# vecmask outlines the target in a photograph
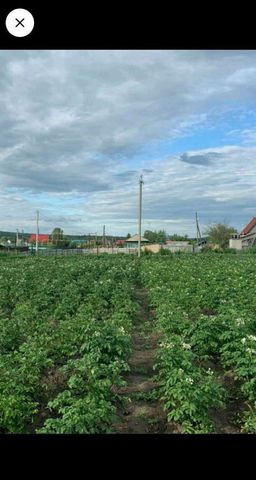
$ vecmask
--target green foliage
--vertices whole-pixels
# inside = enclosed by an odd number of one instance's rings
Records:
[[[211,226],[207,228],[206,234],[208,237],[210,242],[211,242],[218,245],[222,248],[227,248],[229,244],[229,238],[230,240],[232,234],[237,233],[237,230],[232,227],[231,227],[224,223],[218,223]]]
[[[113,257],[82,257],[73,256],[62,258],[18,258],[3,262],[1,266],[0,282],[0,430],[5,433],[25,433],[35,425],[37,432],[58,433],[98,433],[108,431],[115,408],[115,395],[112,387],[122,383],[122,373],[128,369],[126,359],[131,351],[131,335],[132,321],[137,309],[133,299],[133,286],[136,274],[136,259],[132,257],[121,258]],[[48,415],[44,426],[38,427],[39,414],[43,404]]]
[[[213,255],[175,256],[170,260],[155,256],[149,261],[143,258],[141,276],[142,283],[149,289],[151,303],[156,311],[158,329],[162,332],[162,339],[159,348],[157,366],[159,378],[161,382],[161,392],[170,420],[180,422],[185,433],[204,433],[212,431],[214,427],[210,419],[210,409],[219,408],[225,404],[225,392],[219,383],[218,369],[208,368],[216,363],[224,370],[230,370],[243,398],[248,404],[249,411],[245,413],[243,430],[247,432],[255,433],[256,369],[256,322],[255,318],[256,304],[254,292],[256,269],[252,255],[243,256],[237,255]]]
[[[167,236],[166,232],[164,230],[154,231],[146,230],[144,233],[144,238],[148,239],[150,243],[165,243]]]
[[[164,255],[164,256],[168,255],[166,256],[173,256],[173,252],[172,252],[166,248],[161,248],[158,254],[162,256]]]
[[[169,236],[170,240],[175,241],[188,241],[189,239],[188,240],[188,235],[184,235],[184,236],[176,234],[172,234],[174,235]]]
[[[52,232],[51,237],[51,243],[50,245],[55,248],[64,248],[69,246],[71,242],[70,241],[67,236],[64,236],[63,230],[60,228],[56,227]]]
[[[135,256],[99,256],[41,257],[27,258],[17,257],[1,259],[0,282],[0,428],[2,433],[26,433],[30,431],[41,433],[108,433],[115,412],[116,392],[114,387],[123,385],[123,373],[129,370],[127,361],[131,352],[131,336],[134,317],[138,309],[134,295],[135,285],[140,281],[149,293],[151,307],[155,310],[157,329],[161,334],[155,366],[160,387],[152,393],[152,400],[160,397],[164,402],[169,421],[180,422],[183,433],[206,433],[214,431],[214,423],[211,418],[211,410],[225,406],[226,393],[221,384],[216,364],[222,369],[231,371],[242,397],[248,406],[242,421],[242,431],[255,434],[256,416],[255,408],[256,394],[256,298],[254,293],[256,269],[253,255],[171,255],[169,259],[158,255],[143,256],[139,262]]]

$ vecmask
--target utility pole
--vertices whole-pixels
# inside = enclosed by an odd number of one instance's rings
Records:
[[[201,233],[200,231],[198,219],[197,212],[196,213],[196,222],[197,238],[197,246],[199,246],[199,237],[201,240]]]
[[[143,180],[142,175],[140,176],[139,185],[139,232],[138,237],[139,235],[138,244],[138,256],[140,259],[141,249],[141,228],[142,210],[142,184],[144,183]]]
[[[198,224],[197,213],[197,211],[195,215],[196,217],[196,227],[197,241],[197,247],[199,245],[198,232]]]
[[[96,252],[98,256],[98,252],[97,237],[97,231],[95,234],[95,242]]]
[[[16,248],[18,246],[19,240],[19,231],[20,230],[16,229]]]
[[[106,242],[105,231],[105,224],[103,227],[103,246],[105,247]]]
[[[39,212],[37,209],[36,214],[36,252],[38,252],[38,248],[39,232]]]

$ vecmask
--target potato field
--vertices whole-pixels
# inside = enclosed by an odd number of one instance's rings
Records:
[[[63,257],[1,257],[0,263],[0,433],[90,434],[99,433],[181,433],[185,434],[210,433],[256,433],[256,297],[254,293],[256,280],[256,259],[254,255],[202,254],[145,255],[139,259],[132,255],[103,255],[67,256]]]

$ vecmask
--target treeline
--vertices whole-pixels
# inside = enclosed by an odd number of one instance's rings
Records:
[[[168,240],[177,241],[188,241],[190,240],[188,236],[189,235],[177,235],[179,234],[168,235],[165,230],[161,230],[157,231],[146,230],[143,236],[152,243],[164,243]]]

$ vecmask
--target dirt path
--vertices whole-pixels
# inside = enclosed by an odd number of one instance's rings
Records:
[[[137,318],[134,328],[133,337],[133,345],[134,351],[128,362],[131,370],[124,378],[127,383],[125,387],[120,388],[116,391],[123,398],[122,407],[118,408],[117,414],[118,418],[113,427],[114,432],[119,434],[128,433],[171,433],[170,427],[167,423],[166,414],[163,409],[163,405],[161,401],[156,399],[155,393],[158,386],[153,377],[156,373],[153,368],[156,360],[156,354],[157,346],[160,336],[155,332],[154,325],[155,318],[154,312],[149,306],[149,301],[147,291],[141,286],[137,286],[135,294],[139,307]]]
[[[163,403],[158,399],[157,390],[159,386],[154,378],[157,372],[153,368],[156,362],[156,355],[157,347],[160,336],[155,327],[155,315],[154,310],[150,308],[147,290],[140,285],[138,285],[135,292],[136,298],[139,308],[133,331],[133,353],[129,360],[130,372],[124,376],[127,385],[116,390],[121,399],[120,405],[117,409],[117,419],[113,426],[113,433],[126,434],[182,433],[181,425],[174,422],[168,424],[166,413],[163,408]],[[227,433],[234,434],[241,433],[239,427],[234,423],[235,414],[245,409],[240,400],[236,400],[237,388],[235,388],[233,378],[227,375],[225,376],[221,375],[222,371],[218,371],[222,384],[229,392],[226,408],[209,411],[210,417],[213,422],[215,429],[214,433]]]

